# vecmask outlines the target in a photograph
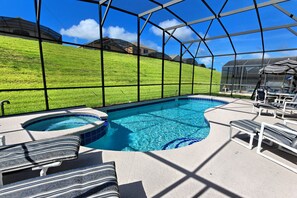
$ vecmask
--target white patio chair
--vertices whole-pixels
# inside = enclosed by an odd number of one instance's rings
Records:
[[[286,128],[270,124],[264,123],[262,123],[260,132],[258,140],[257,153],[270,160],[296,173],[297,173],[297,169],[286,164],[276,159],[261,152],[263,139],[266,139],[272,142],[277,144],[283,148],[290,151],[289,153],[292,152],[292,154],[297,154],[297,132],[293,130]],[[295,123],[291,121],[286,120],[284,124],[291,123]]]

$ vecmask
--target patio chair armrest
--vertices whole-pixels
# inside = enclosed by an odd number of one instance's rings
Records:
[[[296,104],[297,106],[297,102],[285,102],[284,105],[283,109],[286,109],[286,106],[289,104]]]
[[[0,135],[0,146],[5,146],[6,144],[6,140],[4,135]]]
[[[283,101],[283,99],[276,98],[274,101],[276,103],[282,103]]]
[[[297,135],[297,132],[289,129],[287,129],[277,126],[263,122],[261,125],[260,134],[260,136],[263,136],[265,128],[268,127],[283,131],[291,134]]]
[[[284,97],[283,100],[286,101],[292,101],[293,97],[291,96],[286,96],[288,97]]]
[[[283,103],[292,101],[293,98],[291,97],[285,97],[281,99],[281,98],[276,97],[276,100],[275,98],[274,102],[279,103]]]
[[[289,124],[287,123],[297,125],[297,121],[289,120],[284,120],[284,125],[285,125]]]

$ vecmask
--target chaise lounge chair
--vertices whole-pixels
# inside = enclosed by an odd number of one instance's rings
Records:
[[[278,123],[274,124],[274,125],[263,123],[262,124],[255,121],[249,120],[236,120],[230,122],[230,140],[234,141],[247,148],[252,149],[254,137],[258,137],[258,141],[257,152],[263,156],[289,169],[296,172],[297,170],[262,153],[261,152],[261,148],[263,140],[267,140],[271,143],[275,143],[279,145],[280,150],[286,151],[288,153],[293,154],[297,154],[297,132],[291,128],[287,126],[287,123],[297,124],[296,122],[285,120],[284,124]],[[249,145],[243,143],[232,137],[232,131],[234,128],[249,135],[250,136]],[[292,152],[288,152],[288,150],[291,151]]]
[[[115,162],[109,162],[103,164],[95,165],[72,170],[65,171],[58,173],[53,174],[42,177],[30,179],[6,185],[0,188],[0,196],[4,198],[27,197],[33,198],[34,197],[102,197],[119,197],[119,193],[115,168]]]
[[[242,119],[244,120],[235,120],[230,122],[230,128],[229,135],[229,139],[249,149],[252,149],[253,145],[253,141],[256,136],[258,135],[261,128],[261,123],[258,123],[258,122],[246,119]],[[246,134],[250,136],[248,145],[244,144],[243,142],[236,139],[232,136],[233,130],[234,129],[235,129]],[[285,127],[283,124],[277,123],[278,126]]]
[[[294,97],[289,100],[285,99],[276,99],[275,102],[269,103],[263,103],[259,102],[253,103],[253,112],[255,107],[259,109],[259,115],[261,115],[261,112],[264,110],[272,110],[274,115],[274,117],[276,117],[276,113],[277,111],[281,111],[282,117],[284,120],[286,112],[287,113],[291,113],[292,115],[292,112],[297,111],[297,93]]]
[[[283,120],[284,118],[286,113],[288,113],[288,112],[292,114],[292,112],[297,111],[297,93],[293,98],[289,100],[283,99],[283,100],[279,102],[275,102],[271,103],[271,107],[272,106],[276,108],[281,111]]]
[[[284,148],[288,150],[289,151],[284,150],[288,153],[295,155],[297,154],[297,131],[293,130],[289,128],[285,128],[278,126],[265,123],[262,123],[261,128],[259,135],[259,137],[257,149],[257,153],[270,160],[296,173],[297,173],[297,168],[290,167],[290,166],[261,152],[262,144],[263,140],[266,139],[274,143],[278,144],[280,148]],[[297,124],[296,122],[288,120],[285,120],[285,124],[288,123]],[[283,150],[285,149],[280,149]]]
[[[263,89],[257,89],[256,93],[255,100],[253,103],[253,107],[252,112],[255,112],[255,108],[256,108],[260,109],[258,111],[260,117],[263,110],[269,111],[267,110],[272,110],[273,112],[274,117],[276,117],[276,113],[277,107],[274,106],[268,103],[268,99],[276,99],[276,97],[275,96],[269,97],[267,95],[267,91]]]
[[[2,146],[0,148],[0,186],[3,185],[3,173],[6,173],[25,169],[32,168],[32,170],[40,170],[40,176],[46,175],[47,169],[50,167],[61,166],[62,161],[76,159],[78,156],[78,152],[80,144],[80,138],[76,136],[64,136],[43,140],[33,141],[24,143]]]

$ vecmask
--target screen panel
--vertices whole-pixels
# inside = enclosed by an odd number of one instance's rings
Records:
[[[232,86],[232,78],[234,63],[234,56],[218,56],[214,57],[214,68],[215,70],[213,74],[212,91],[215,94],[220,94],[229,95],[231,94]],[[219,92],[214,92],[217,91]]]
[[[78,106],[85,105],[88,107],[98,107],[102,106],[102,89],[100,88],[85,88],[81,89],[54,89],[48,90],[49,104],[51,109]]]
[[[107,105],[120,104],[133,102],[137,101],[137,86],[130,86],[128,87],[105,87],[105,92],[106,98],[105,96],[106,104]]]
[[[0,96],[1,100],[9,100],[10,104],[4,104],[4,111],[5,115],[8,115],[17,114],[29,112],[40,111],[45,110],[45,105],[44,92],[42,91],[12,91],[10,92],[0,92]]]

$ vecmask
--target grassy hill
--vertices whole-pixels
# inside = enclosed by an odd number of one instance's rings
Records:
[[[43,50],[47,85],[48,89],[50,109],[80,105],[86,105],[92,107],[97,107],[102,105],[101,89],[93,86],[101,86],[101,75],[100,54],[99,50],[86,49],[44,42],[42,46]],[[38,42],[33,40],[24,39],[4,36],[0,36],[0,89],[39,89],[41,90],[11,91],[0,91],[0,100],[9,99],[11,104],[5,106],[6,114],[10,114],[35,111],[45,109],[41,67]],[[137,87],[132,85],[137,85],[137,57],[133,55],[110,52],[104,52],[104,72],[105,80],[106,104],[109,105],[119,103],[124,103],[137,100]],[[150,85],[141,87],[141,100],[153,99],[161,97],[161,85],[153,86],[150,84],[161,84],[161,76],[162,62],[160,59],[156,59],[145,57],[141,57],[141,72],[140,81],[142,85]],[[171,84],[164,86],[164,97],[174,96],[178,92],[179,72],[179,62],[165,61],[165,84]],[[195,67],[195,80],[194,93],[208,93],[209,89],[210,75],[210,70],[205,68]],[[192,83],[192,65],[187,64],[183,64],[182,69],[182,83]],[[191,85],[182,84],[181,91],[182,94],[191,94]],[[220,72],[214,71],[213,76],[213,83],[216,84],[220,83]],[[213,86],[213,92],[218,92],[218,86]],[[91,88],[70,88],[85,86]],[[121,87],[108,87],[117,85]],[[130,85],[129,87],[120,85]]]

